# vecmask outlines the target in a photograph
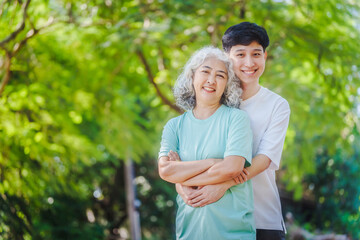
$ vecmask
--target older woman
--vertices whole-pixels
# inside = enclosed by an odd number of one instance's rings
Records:
[[[238,176],[245,166],[249,166],[252,154],[252,134],[248,117],[245,112],[239,110],[241,89],[232,69],[232,64],[225,53],[215,47],[205,47],[194,54],[186,64],[182,73],[177,80],[174,89],[174,94],[178,105],[187,111],[180,116],[172,119],[164,126],[158,164],[160,178],[172,183],[180,183],[186,186],[198,186],[218,183],[230,180]],[[255,239],[255,231],[253,215],[253,201],[251,180],[241,184],[230,188],[220,200],[212,204],[207,205],[201,208],[194,208],[186,204],[181,197],[177,196],[178,209],[176,219],[176,239],[204,239],[208,240],[233,239],[251,240]]]

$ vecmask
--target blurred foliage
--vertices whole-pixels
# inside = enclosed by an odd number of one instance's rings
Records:
[[[353,150],[350,154],[339,148],[334,156],[328,155],[328,149],[324,147],[324,153],[316,157],[317,173],[314,175],[310,175],[305,179],[310,189],[313,189],[314,195],[317,201],[314,215],[315,217],[311,220],[312,226],[316,226],[321,229],[332,229],[336,232],[341,232],[348,233],[356,239],[360,239],[360,234],[359,229],[360,225],[359,221],[360,217],[360,178],[358,177],[360,169],[360,136],[358,131],[354,129],[353,133],[356,138],[352,145]],[[333,217],[335,214],[336,218]]]
[[[268,52],[267,69],[260,83],[283,96],[290,102],[292,113],[282,160],[281,181],[298,201],[305,193],[313,196],[316,203],[316,214],[311,223],[314,228],[330,229],[351,234],[354,239],[360,238],[359,215],[359,151],[360,56],[358,40],[360,36],[360,3],[353,0],[314,1],[310,0],[199,1],[159,0],[155,1],[69,0],[1,0],[0,5],[0,215],[0,239],[114,239],[128,235],[128,226],[123,175],[125,158],[136,160],[138,196],[142,203],[140,207],[143,239],[168,239],[173,235],[174,212],[174,187],[157,178],[156,159],[162,127],[168,119],[179,114],[173,102],[171,87],[185,62],[195,50],[205,45],[221,46],[221,34],[230,26],[243,21],[257,22],[268,30],[271,42]]]

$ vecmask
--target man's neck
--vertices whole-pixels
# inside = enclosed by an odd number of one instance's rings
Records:
[[[243,93],[242,94],[242,100],[246,100],[253,96],[260,90],[261,86],[260,87],[259,83],[255,83],[257,84],[250,85],[242,84]]]

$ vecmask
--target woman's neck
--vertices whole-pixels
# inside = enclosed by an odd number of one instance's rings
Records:
[[[245,100],[253,96],[260,90],[261,86],[257,83],[257,84],[250,85],[242,84],[242,89],[243,91],[242,96],[242,100]]]
[[[219,104],[209,105],[205,105],[197,104],[193,110],[193,115],[198,119],[203,120],[208,118],[215,113],[217,109],[222,105],[218,103]]]

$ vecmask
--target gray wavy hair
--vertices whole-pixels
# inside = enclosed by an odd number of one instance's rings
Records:
[[[228,80],[222,97],[220,103],[230,107],[240,108],[242,90],[240,86],[240,80],[236,76],[233,70],[233,63],[225,53],[221,50],[217,48],[211,46],[207,46],[195,52],[188,61],[185,65],[182,72],[177,79],[174,87],[173,91],[177,106],[185,110],[190,110],[195,107],[196,103],[195,91],[193,85],[193,80],[194,74],[198,67],[199,67],[209,58],[215,57],[216,58],[224,63],[226,67],[228,75]]]

